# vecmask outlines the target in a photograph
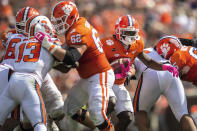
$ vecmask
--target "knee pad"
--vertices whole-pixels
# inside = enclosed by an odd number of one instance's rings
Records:
[[[34,125],[34,131],[47,131],[46,125],[43,123],[36,123],[38,124]]]
[[[81,112],[77,113],[72,116],[72,119],[77,121],[80,122],[84,121],[86,117],[86,114],[87,110],[83,109],[81,109]]]
[[[116,99],[113,95],[112,97],[109,97],[109,100],[107,110],[107,114],[106,112],[107,115],[111,114],[114,110],[116,103]]]
[[[56,109],[52,111],[48,114],[49,118],[54,120],[57,121],[58,121],[64,118],[65,114],[63,113],[63,109],[61,108],[57,108],[59,109]]]
[[[129,124],[132,120],[133,119],[132,116],[132,112],[128,111],[124,111],[120,113],[117,115],[117,116],[120,122],[121,121]]]
[[[110,121],[109,120],[105,120],[103,123],[97,126],[96,127],[100,130],[110,131],[111,127],[112,126]]]

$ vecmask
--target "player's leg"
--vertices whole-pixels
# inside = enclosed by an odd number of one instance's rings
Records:
[[[66,99],[64,103],[63,111],[65,112],[65,115],[69,116],[74,120],[92,129],[96,128],[95,127],[91,120],[90,121],[89,115],[86,111],[81,108],[82,107],[86,104],[87,104],[88,100],[88,94],[85,88],[87,87],[87,80],[81,79],[75,86],[71,88]]]
[[[6,87],[0,96],[0,126],[2,126],[3,130],[7,130],[5,126],[3,127],[4,123],[8,117],[9,113],[11,113],[11,112],[16,106],[17,105],[14,99],[11,98],[14,98],[10,95],[10,91],[11,91],[9,86],[7,87]]]
[[[30,121],[32,126],[33,126],[34,130],[35,131],[46,131],[46,113],[44,103],[41,94],[39,85],[35,79],[34,77],[28,75],[18,74],[18,78],[19,77],[15,82],[15,85],[17,90],[15,91],[21,91],[18,89],[24,90],[23,96],[22,94],[21,97],[18,98],[21,104],[22,108],[22,109],[25,113]]]
[[[164,95],[165,95],[172,110],[176,118],[180,123],[181,127],[182,127],[183,131],[197,131],[195,124],[191,116],[189,115],[187,107],[187,102],[186,97],[184,92],[184,88],[180,79],[178,78],[172,78],[173,80],[170,87],[165,90]]]
[[[99,130],[106,131],[113,131],[114,129],[113,125],[111,123],[106,114],[108,101],[109,99],[109,94],[108,89],[112,87],[114,82],[114,75],[111,69],[109,71],[97,74],[88,79],[89,83],[87,86],[88,88],[88,93],[89,97],[88,102],[88,108],[90,113],[90,117],[91,119]]]
[[[57,126],[51,126],[55,124],[59,125],[59,122],[64,118],[63,107],[64,104],[62,96],[60,92],[57,88],[50,75],[48,74],[47,74],[42,85],[41,91],[43,99],[45,104],[46,110],[48,117],[47,121],[48,122],[52,124],[47,124],[47,128],[53,129],[51,128],[57,128]],[[58,126],[59,128],[61,127],[59,126]]]
[[[113,88],[113,90],[115,94],[117,99],[116,102],[115,111],[118,118],[119,119],[117,124],[115,126],[115,130],[118,131],[125,131],[127,127],[132,120],[133,118],[132,119],[133,107],[132,102],[128,91],[127,90],[124,86],[125,85],[114,85]]]
[[[138,127],[139,131],[148,131],[150,127],[150,121],[148,115],[148,113],[159,97],[161,93],[159,86],[157,73],[155,71],[151,72],[151,70],[146,70],[141,76],[138,82],[137,88],[136,89],[133,103],[135,115],[135,119],[137,127]],[[154,91],[154,95],[153,93]]]
[[[3,65],[0,65],[0,76],[1,80],[0,85],[0,95],[2,93],[4,88],[7,87],[9,74],[9,68]]]

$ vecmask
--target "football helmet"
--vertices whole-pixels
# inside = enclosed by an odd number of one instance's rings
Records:
[[[27,19],[31,17],[32,16],[39,15],[39,12],[35,9],[31,7],[25,7],[21,9],[17,12],[16,17],[16,24],[15,26],[17,33],[25,33],[25,27]]]
[[[182,46],[182,45],[178,38],[174,36],[165,36],[163,37],[162,37],[159,41],[156,46],[156,50],[160,56],[161,55],[163,58],[167,59],[171,58],[170,57],[176,50],[181,48]]]
[[[135,18],[129,15],[124,15],[126,16],[122,16],[117,19],[115,26],[115,34],[116,38],[120,41],[125,45],[127,46],[130,45],[135,41],[140,38],[138,34],[139,30],[139,26],[137,20],[136,22]]]
[[[25,32],[28,36],[29,37],[36,36],[34,35],[38,32],[42,32],[50,36],[50,37],[54,37],[55,31],[52,24],[51,23],[49,19],[45,16],[33,16],[31,17],[27,20],[25,28]]]
[[[54,25],[55,29],[57,33],[58,34],[62,34],[66,32],[74,23],[75,22],[78,20],[79,16],[79,14],[76,6],[73,2],[67,1],[62,1],[58,3],[54,6],[54,7],[52,11],[51,20]]]

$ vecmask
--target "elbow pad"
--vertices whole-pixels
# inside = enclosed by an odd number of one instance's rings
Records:
[[[80,59],[81,55],[81,53],[74,47],[68,47],[70,48],[66,49],[66,55],[64,57],[64,61],[63,59],[64,64],[68,65],[72,65],[72,66],[76,67],[76,62]]]

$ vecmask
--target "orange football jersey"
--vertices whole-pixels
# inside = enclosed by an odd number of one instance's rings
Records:
[[[115,60],[122,58],[130,58],[131,60],[131,64],[133,63],[135,58],[142,52],[143,52],[144,47],[144,43],[142,39],[141,38],[132,44],[128,50],[125,49],[118,40],[112,37],[107,37],[109,38],[105,38],[101,39],[102,45],[103,43],[103,48],[106,56],[109,62],[110,63],[114,61]],[[122,79],[119,79],[115,80],[115,84],[123,84],[126,79],[126,78]]]
[[[10,35],[11,37],[12,34],[16,34],[16,29],[12,29],[7,31],[3,33],[2,32],[1,39],[3,43],[6,43]]]
[[[77,69],[81,78],[87,78],[95,74],[103,72],[108,70],[112,68],[111,67],[105,56],[104,52],[102,48],[102,45],[98,36],[98,34],[96,30],[89,24],[85,18],[81,17],[80,17],[78,21],[72,26],[66,34],[66,42],[68,45],[68,46],[84,44],[87,45],[88,48],[87,49],[79,60],[79,66]]]
[[[172,64],[173,65],[178,68],[181,75],[181,79],[187,81],[193,82],[196,86],[197,84],[197,48],[196,48],[189,46],[183,46],[183,47],[175,52],[174,53],[171,57],[170,60]]]

